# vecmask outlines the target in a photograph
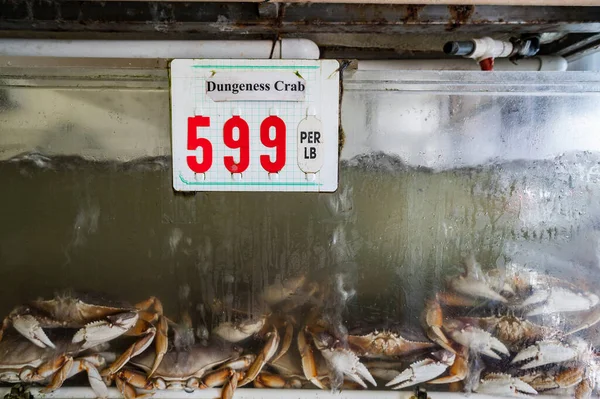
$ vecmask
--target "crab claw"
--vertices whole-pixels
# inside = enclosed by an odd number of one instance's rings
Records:
[[[16,316],[13,321],[13,327],[21,334],[37,346],[43,348],[55,348],[55,346],[45,333],[37,319],[33,316],[30,315]]]
[[[528,316],[533,316],[556,313],[583,311],[591,309],[599,303],[600,299],[597,295],[589,293],[577,293],[564,288],[556,287],[549,290],[537,290],[519,306],[522,308],[534,305],[538,305],[525,314]]]
[[[515,356],[511,362],[513,364],[532,359],[533,360],[520,367],[522,369],[530,369],[550,364],[568,361],[574,359],[578,356],[578,351],[569,346],[558,341],[541,341],[522,350]]]
[[[377,386],[376,381],[366,367],[366,366],[361,363],[357,355],[353,352],[347,349],[339,348],[334,349],[327,349],[321,350],[321,353],[326,360],[331,370],[335,373],[340,373],[362,386],[362,387],[367,388],[367,386],[363,379],[367,381],[374,386]]]
[[[120,336],[134,327],[138,320],[139,316],[137,312],[126,312],[116,315],[107,317],[108,320],[97,321],[86,324],[84,327],[77,331],[72,340],[73,343],[83,342],[82,349],[90,348],[102,343],[112,340]]]
[[[493,289],[489,284],[484,281],[470,277],[458,276],[450,281],[450,287],[457,292],[471,297],[488,299],[504,303],[506,303],[507,299]]]
[[[488,332],[476,327],[471,326],[467,326],[458,330],[451,329],[450,333],[450,337],[459,344],[469,348],[474,351],[485,355],[495,359],[500,360],[501,358],[496,352],[509,356],[510,354],[509,350],[501,341],[494,337]]]
[[[522,397],[527,397],[530,395],[537,395],[538,392],[528,384],[518,378],[512,376],[507,374],[493,373],[488,375],[483,379],[481,381],[479,386],[476,390],[477,393],[499,396]]]
[[[473,298],[483,298],[506,303],[507,299],[493,289],[502,287],[496,287],[498,284],[497,279],[490,279],[491,281],[484,275],[479,264],[473,255],[471,255],[465,259],[465,274],[451,279],[449,283],[450,288],[456,292]]]
[[[434,357],[439,358],[439,360],[435,360],[431,358],[426,359],[413,363],[406,369],[385,385],[387,386],[392,386],[392,389],[400,389],[425,382],[429,381],[443,374],[454,362],[456,355],[449,351],[443,350],[438,352],[434,353]]]
[[[213,330],[212,334],[232,343],[236,343],[244,340],[259,332],[264,326],[267,318],[263,316],[259,318],[247,320],[240,323],[224,322],[220,324]]]

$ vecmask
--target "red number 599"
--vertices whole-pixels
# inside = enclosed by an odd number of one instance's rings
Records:
[[[233,116],[223,125],[223,144],[232,149],[239,149],[239,159],[237,163],[232,155],[223,157],[223,164],[230,173],[243,173],[248,167],[250,163],[250,135],[248,123],[239,116]],[[260,163],[263,169],[270,173],[278,173],[285,166],[286,150],[286,126],[284,121],[277,116],[271,115],[264,119],[260,126],[260,141],[266,148],[275,148],[275,157],[273,161],[269,155],[260,155]],[[202,148],[202,161],[198,162],[197,155],[187,155],[187,164],[194,173],[205,173],[210,169],[213,163],[213,146],[209,139],[198,136],[198,127],[210,127],[210,118],[205,116],[188,117],[187,149],[192,151]],[[234,128],[238,129],[239,134],[236,140],[233,135]],[[274,128],[275,136],[271,139],[271,128]]]

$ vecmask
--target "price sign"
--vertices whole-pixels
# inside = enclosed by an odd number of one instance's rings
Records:
[[[174,60],[171,64],[172,144],[174,190],[181,191],[296,191],[333,192],[338,188],[338,169],[339,64],[334,60]]]

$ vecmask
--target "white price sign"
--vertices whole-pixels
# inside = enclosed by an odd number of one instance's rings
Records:
[[[339,63],[334,60],[174,60],[171,64],[172,144],[174,189],[178,191],[291,191],[332,192],[337,189],[338,175]]]

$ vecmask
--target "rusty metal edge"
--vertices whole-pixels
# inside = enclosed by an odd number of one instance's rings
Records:
[[[600,0],[576,0],[572,1],[558,0],[446,0],[442,1],[432,0],[419,0],[417,5],[479,5],[502,6],[556,6],[569,7],[576,6],[580,7],[595,6],[600,6]],[[417,4],[414,0],[387,0],[383,1],[377,0],[313,0],[309,1],[301,0],[220,0],[220,2],[227,3],[302,3],[311,4],[320,3],[324,4],[328,3],[349,4],[391,4],[412,5]],[[200,3],[211,2],[215,0],[169,0],[172,2],[196,2]],[[122,1],[120,0],[81,0],[87,2]],[[151,2],[159,2],[164,0],[130,0],[128,1]]]

